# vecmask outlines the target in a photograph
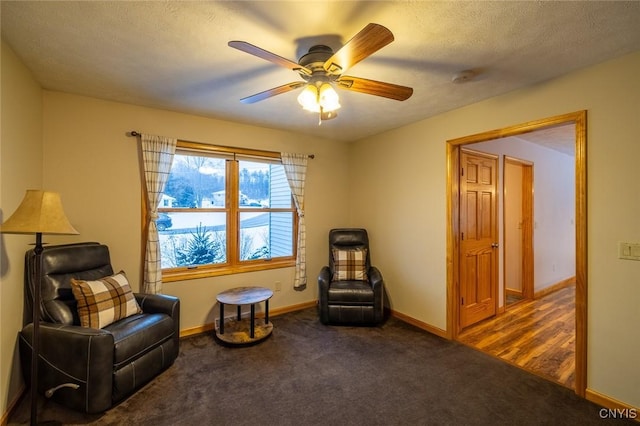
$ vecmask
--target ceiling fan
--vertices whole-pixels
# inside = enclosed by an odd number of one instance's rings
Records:
[[[296,63],[244,41],[229,41],[229,46],[261,58],[297,72],[304,81],[295,81],[240,99],[242,103],[250,104],[303,87],[305,87],[298,97],[299,102],[305,110],[320,113],[320,122],[337,116],[336,110],[340,107],[338,96],[334,89],[333,84],[339,88],[401,101],[408,99],[413,94],[413,89],[409,87],[351,76],[342,74],[348,69],[394,40],[393,34],[386,27],[371,22],[336,52],[326,45],[314,45]]]

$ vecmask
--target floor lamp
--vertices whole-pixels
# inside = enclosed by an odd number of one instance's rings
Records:
[[[69,222],[64,212],[59,194],[54,192],[35,190],[27,190],[26,194],[19,207],[0,227],[0,233],[15,234],[35,234],[36,238],[35,247],[35,274],[32,307],[33,335],[31,365],[31,382],[30,386],[31,404],[31,416],[30,421],[31,425],[37,424],[37,399],[39,344],[40,296],[42,251],[43,253],[42,234],[72,235],[78,233]]]

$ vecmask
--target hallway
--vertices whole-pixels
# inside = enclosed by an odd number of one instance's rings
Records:
[[[458,340],[463,343],[567,387],[575,389],[575,285],[571,285],[535,300],[524,301],[509,308],[503,313],[469,328],[459,334]]]

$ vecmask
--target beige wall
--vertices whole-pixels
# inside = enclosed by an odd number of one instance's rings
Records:
[[[552,81],[497,97],[358,142],[353,147],[350,177],[352,192],[351,220],[355,224],[369,228],[372,238],[372,259],[383,271],[393,309],[439,328],[446,328],[446,153],[445,146],[447,140],[584,109],[588,110],[588,382],[589,389],[640,408],[640,334],[636,331],[640,320],[640,262],[618,260],[617,241],[640,241],[640,180],[637,176],[637,163],[639,158],[640,112],[640,53],[635,53]]]
[[[1,48],[1,86],[0,183],[0,223],[7,219],[19,205],[27,189],[40,189],[42,184],[42,97],[41,90],[30,73],[17,58],[10,48],[2,41]],[[6,412],[9,406],[14,403],[23,384],[18,356],[17,341],[18,331],[22,328],[23,286],[23,264],[24,253],[35,240],[35,236],[0,234],[0,417]]]

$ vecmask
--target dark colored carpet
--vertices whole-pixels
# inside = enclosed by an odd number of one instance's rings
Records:
[[[380,327],[328,327],[319,323],[314,308],[271,318],[275,328],[270,338],[255,346],[240,348],[221,347],[209,334],[182,339],[180,356],[174,365],[144,388],[104,414],[88,416],[68,410],[53,402],[41,400],[40,422],[56,421],[68,424],[118,425],[123,424],[152,425],[496,425],[549,425],[636,424],[631,421],[609,421],[600,419],[598,406],[576,396],[572,391],[457,343],[444,340],[393,318]],[[28,394],[10,420],[10,424],[28,422]]]

